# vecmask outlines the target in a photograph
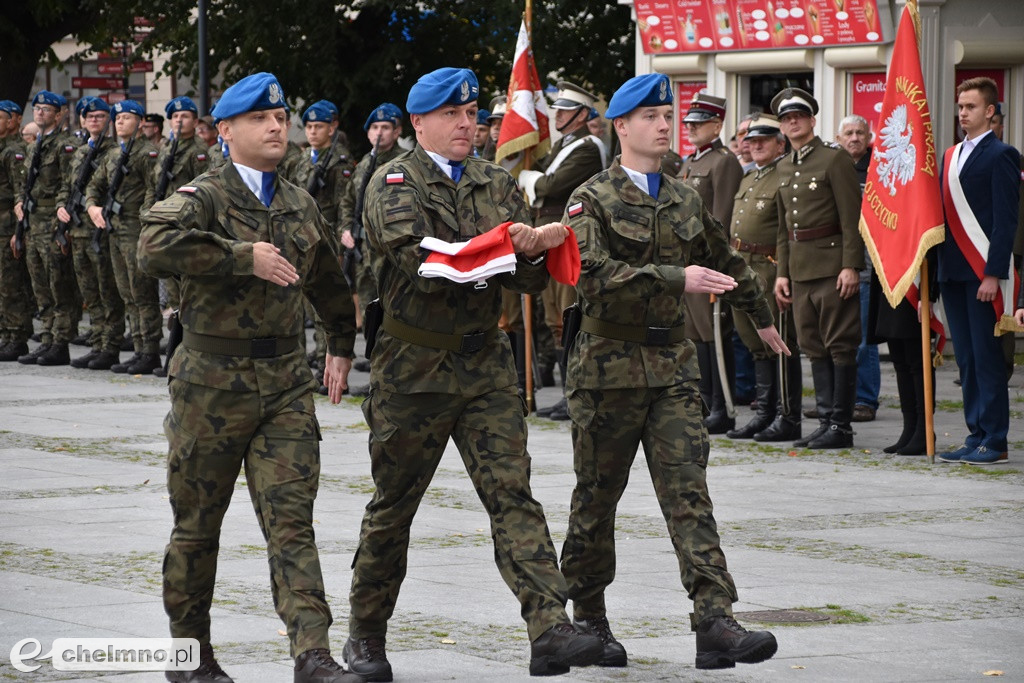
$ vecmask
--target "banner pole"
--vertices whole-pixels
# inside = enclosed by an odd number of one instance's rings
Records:
[[[533,300],[531,294],[524,294],[522,306],[523,311],[525,370],[525,396],[528,412],[533,412],[536,408],[534,404],[533,341]],[[532,0],[526,0],[525,9],[523,20],[525,25],[530,49],[532,49]],[[532,154],[532,148],[524,149],[523,168],[527,170],[531,168]]]
[[[927,452],[929,464],[934,464],[935,452],[934,413],[934,390],[932,368],[932,360],[930,338],[930,320],[931,316],[927,257],[921,263],[919,292],[921,331],[921,346],[923,369],[924,395],[925,402],[924,409],[926,436]]]

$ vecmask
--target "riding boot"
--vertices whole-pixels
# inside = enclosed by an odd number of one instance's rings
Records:
[[[706,406],[710,408],[712,401],[712,373],[718,370],[714,368],[713,345],[707,342],[695,342],[697,360],[700,377],[698,387],[702,398]]]
[[[748,439],[770,426],[775,417],[777,409],[776,400],[778,388],[777,383],[778,366],[776,360],[755,360],[754,364],[755,376],[755,392],[757,404],[757,409],[753,418],[745,426],[726,432],[727,437],[737,439]]]
[[[781,382],[779,383],[777,413],[775,419],[770,426],[753,436],[754,440],[760,442],[771,442],[792,441],[800,439],[802,434],[802,370],[800,358],[797,350],[793,348],[793,355],[785,359],[786,384],[787,401],[783,402]],[[787,412],[786,403],[790,406]]]
[[[915,401],[916,414],[915,419],[915,429],[906,443],[895,452],[900,455],[923,455],[927,453],[927,429],[925,413],[925,390],[921,368],[913,368],[911,376]],[[932,386],[934,386],[934,369],[929,369],[932,373]]]
[[[823,436],[829,429],[829,418],[833,409],[834,395],[834,364],[829,356],[823,359],[811,359],[812,376],[815,392],[815,399],[819,422],[818,428],[809,435],[794,441],[794,446],[805,447],[813,440]]]
[[[704,421],[709,434],[723,434],[735,427],[735,418],[729,416],[725,395],[726,388],[722,384],[721,374],[718,369],[716,348],[713,342],[710,346],[714,365],[711,372],[712,384],[712,401],[710,405],[711,413]],[[726,370],[726,378],[729,384],[728,388],[730,395],[734,395],[735,377],[735,359],[734,346],[731,339],[723,339],[721,351],[724,355]]]
[[[918,412],[923,413],[923,408],[919,411],[917,404],[916,393],[913,386],[914,376],[909,368],[901,365],[895,367],[897,387],[903,421],[903,425],[901,434],[895,443],[883,449],[884,453],[892,454],[896,453],[910,442],[917,427],[917,420]]]
[[[841,365],[837,364],[834,367],[834,396],[828,431],[821,436],[810,441],[806,446],[816,449],[848,448],[853,446],[853,432],[851,424],[856,396],[856,384],[857,368],[856,364]]]

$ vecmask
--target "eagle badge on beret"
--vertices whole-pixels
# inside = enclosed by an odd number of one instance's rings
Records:
[[[174,104],[174,108],[179,111],[182,110],[183,106],[181,101],[180,100],[176,100]]]
[[[308,117],[311,121],[316,121],[317,119],[317,114],[315,110],[309,112]]]
[[[276,83],[271,83],[268,88],[268,98],[271,104],[276,104],[281,101],[281,93],[279,85]]]
[[[660,84],[659,93],[658,98],[659,96],[659,101],[665,101],[667,97],[667,81],[662,80]]]
[[[460,93],[462,103],[469,99],[469,92],[470,88],[468,80],[463,80]]]

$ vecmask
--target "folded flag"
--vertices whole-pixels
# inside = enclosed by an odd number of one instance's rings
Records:
[[[497,274],[515,272],[517,260],[508,230],[513,223],[506,222],[465,242],[449,243],[433,237],[424,237],[419,246],[431,252],[417,270],[422,277],[443,277],[458,283],[476,282],[480,283]],[[570,234],[561,245],[548,251],[546,266],[549,272],[558,282],[573,285],[577,282],[580,271],[580,256],[574,233],[569,227]]]

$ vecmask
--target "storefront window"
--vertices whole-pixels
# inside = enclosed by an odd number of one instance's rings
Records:
[[[790,73],[763,74],[750,77],[749,102],[749,112],[759,111],[764,112],[771,112],[771,100],[781,90],[788,87],[798,87],[814,95],[814,74],[810,72],[794,72]]]

